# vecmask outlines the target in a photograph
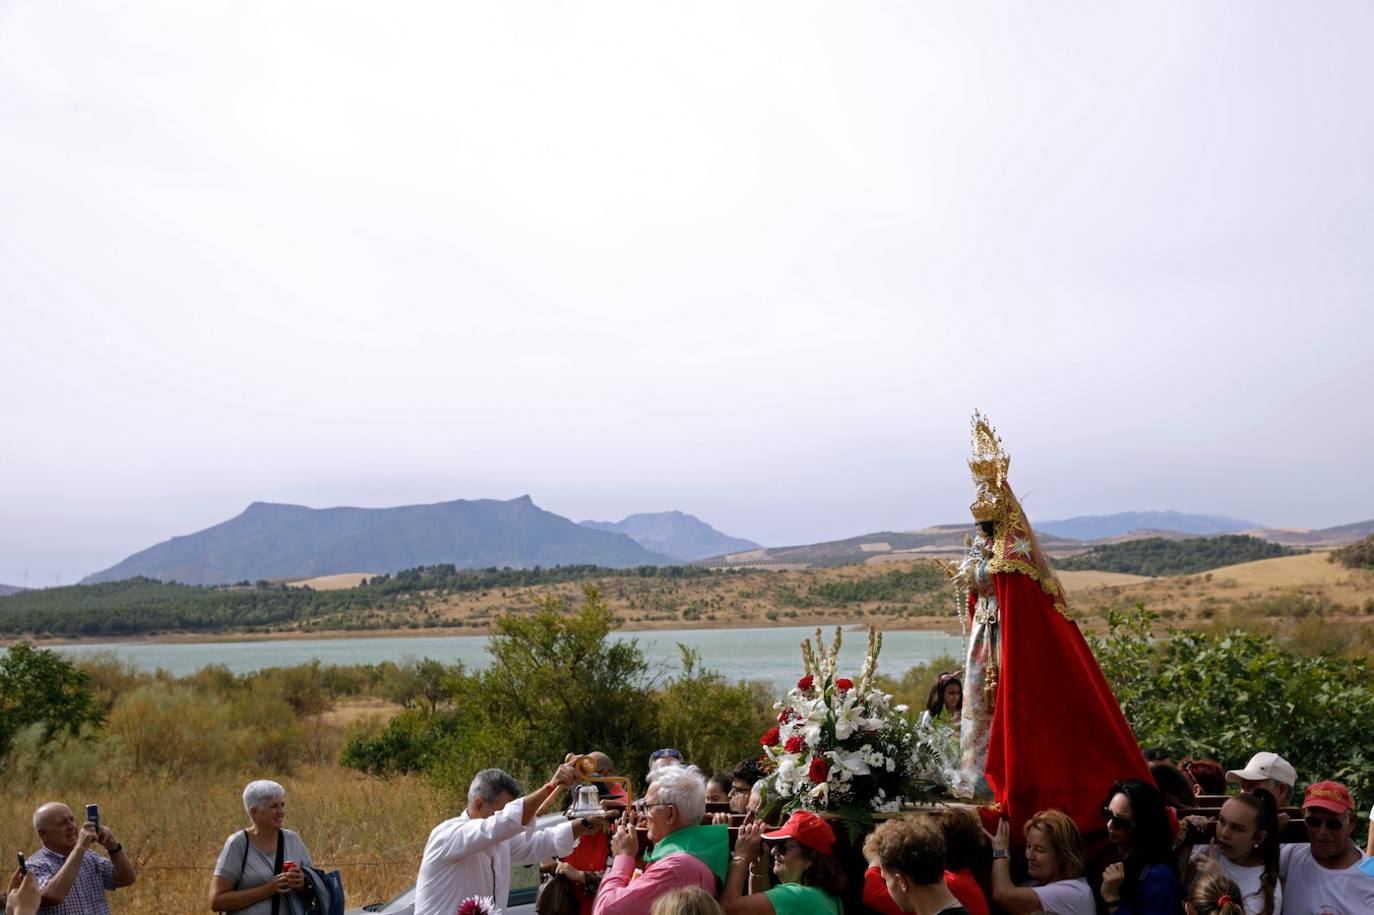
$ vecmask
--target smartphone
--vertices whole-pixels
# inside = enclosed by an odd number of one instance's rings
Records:
[[[99,832],[100,825],[98,804],[91,803],[85,806],[86,821],[94,824],[97,832]]]
[[[24,853],[22,851],[16,852],[18,864],[18,870],[21,875],[27,873],[27,867]]]

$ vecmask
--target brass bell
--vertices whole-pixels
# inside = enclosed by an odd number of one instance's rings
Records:
[[[599,801],[599,792],[597,786],[593,784],[578,785],[575,791],[572,804],[566,812],[566,816],[570,819],[577,819],[585,817],[604,817],[606,814]]]

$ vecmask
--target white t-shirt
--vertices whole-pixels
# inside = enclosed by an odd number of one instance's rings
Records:
[[[1213,860],[1224,874],[1235,882],[1242,892],[1244,909],[1248,915],[1259,915],[1264,909],[1264,891],[1261,881],[1263,874],[1263,865],[1246,867],[1234,863],[1218,851]],[[1271,912],[1277,915],[1283,908],[1283,889],[1281,883],[1276,882],[1274,889],[1274,903]],[[1194,861],[1209,857],[1209,846],[1199,845],[1194,848],[1192,855]]]
[[[1042,911],[1054,915],[1096,915],[1096,906],[1093,892],[1085,878],[1076,878],[1052,882],[1046,885],[1032,887],[1040,902]]]
[[[1298,843],[1281,845],[1280,871],[1284,881],[1285,907],[1284,915],[1366,915],[1374,911],[1374,879],[1362,871],[1360,865],[1364,857],[1361,851],[1359,860],[1347,868],[1337,870],[1324,867],[1313,858],[1309,844]]]

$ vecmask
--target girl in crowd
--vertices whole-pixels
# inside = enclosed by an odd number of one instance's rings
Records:
[[[215,866],[208,893],[209,907],[216,912],[239,912],[248,915],[270,915],[280,907],[280,915],[294,915],[304,911],[306,882],[300,868],[312,863],[305,845],[297,833],[283,828],[286,800],[284,787],[274,781],[258,780],[249,783],[243,791],[243,804],[252,824],[249,828],[232,834],[226,841]],[[280,896],[277,907],[272,901]]]
[[[808,811],[797,811],[792,814],[780,830],[764,833],[762,824],[748,823],[740,828],[720,899],[725,915],[842,915],[840,899],[845,887],[845,878],[842,866],[834,854],[835,834],[826,821]],[[761,852],[763,841],[769,842],[774,874],[781,882],[767,891],[743,895],[745,875]]]
[[[991,836],[993,850],[992,889],[994,902],[1011,915],[1030,915],[1037,912],[1053,912],[1059,915],[1096,915],[1096,900],[1084,875],[1085,861],[1081,837],[1074,822],[1060,810],[1050,809],[1036,814],[1025,825],[1027,873],[1037,885],[1024,887],[1013,885],[1010,864],[1010,826],[1006,819],[1000,820],[996,835]]]
[[[1243,915],[1244,910],[1241,903],[1241,891],[1234,881],[1219,873],[1211,872],[1202,875],[1194,884],[1185,903],[1186,915]]]
[[[962,685],[956,673],[940,673],[932,685],[928,695],[925,712],[922,717],[922,723],[957,727],[961,720],[962,700]]]
[[[1112,915],[1177,915],[1182,902],[1169,822],[1161,796],[1155,787],[1139,779],[1129,779],[1114,783],[1103,809],[1109,842],[1115,847],[1120,860],[1104,869],[1100,895]]]
[[[1241,902],[1247,915],[1276,915],[1282,909],[1282,887],[1279,881],[1279,836],[1276,799],[1269,791],[1259,788],[1250,793],[1238,795],[1227,800],[1218,812],[1215,838],[1211,846],[1195,846],[1192,857],[1194,866],[1203,864],[1198,873],[1218,872],[1233,881],[1241,890],[1235,901]]]

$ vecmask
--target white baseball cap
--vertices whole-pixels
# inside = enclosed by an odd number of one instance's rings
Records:
[[[1287,785],[1291,788],[1295,784],[1297,777],[1295,768],[1280,756],[1273,752],[1263,751],[1254,755],[1244,769],[1230,770],[1226,773],[1228,781],[1235,782],[1244,780],[1257,781],[1270,779]]]

